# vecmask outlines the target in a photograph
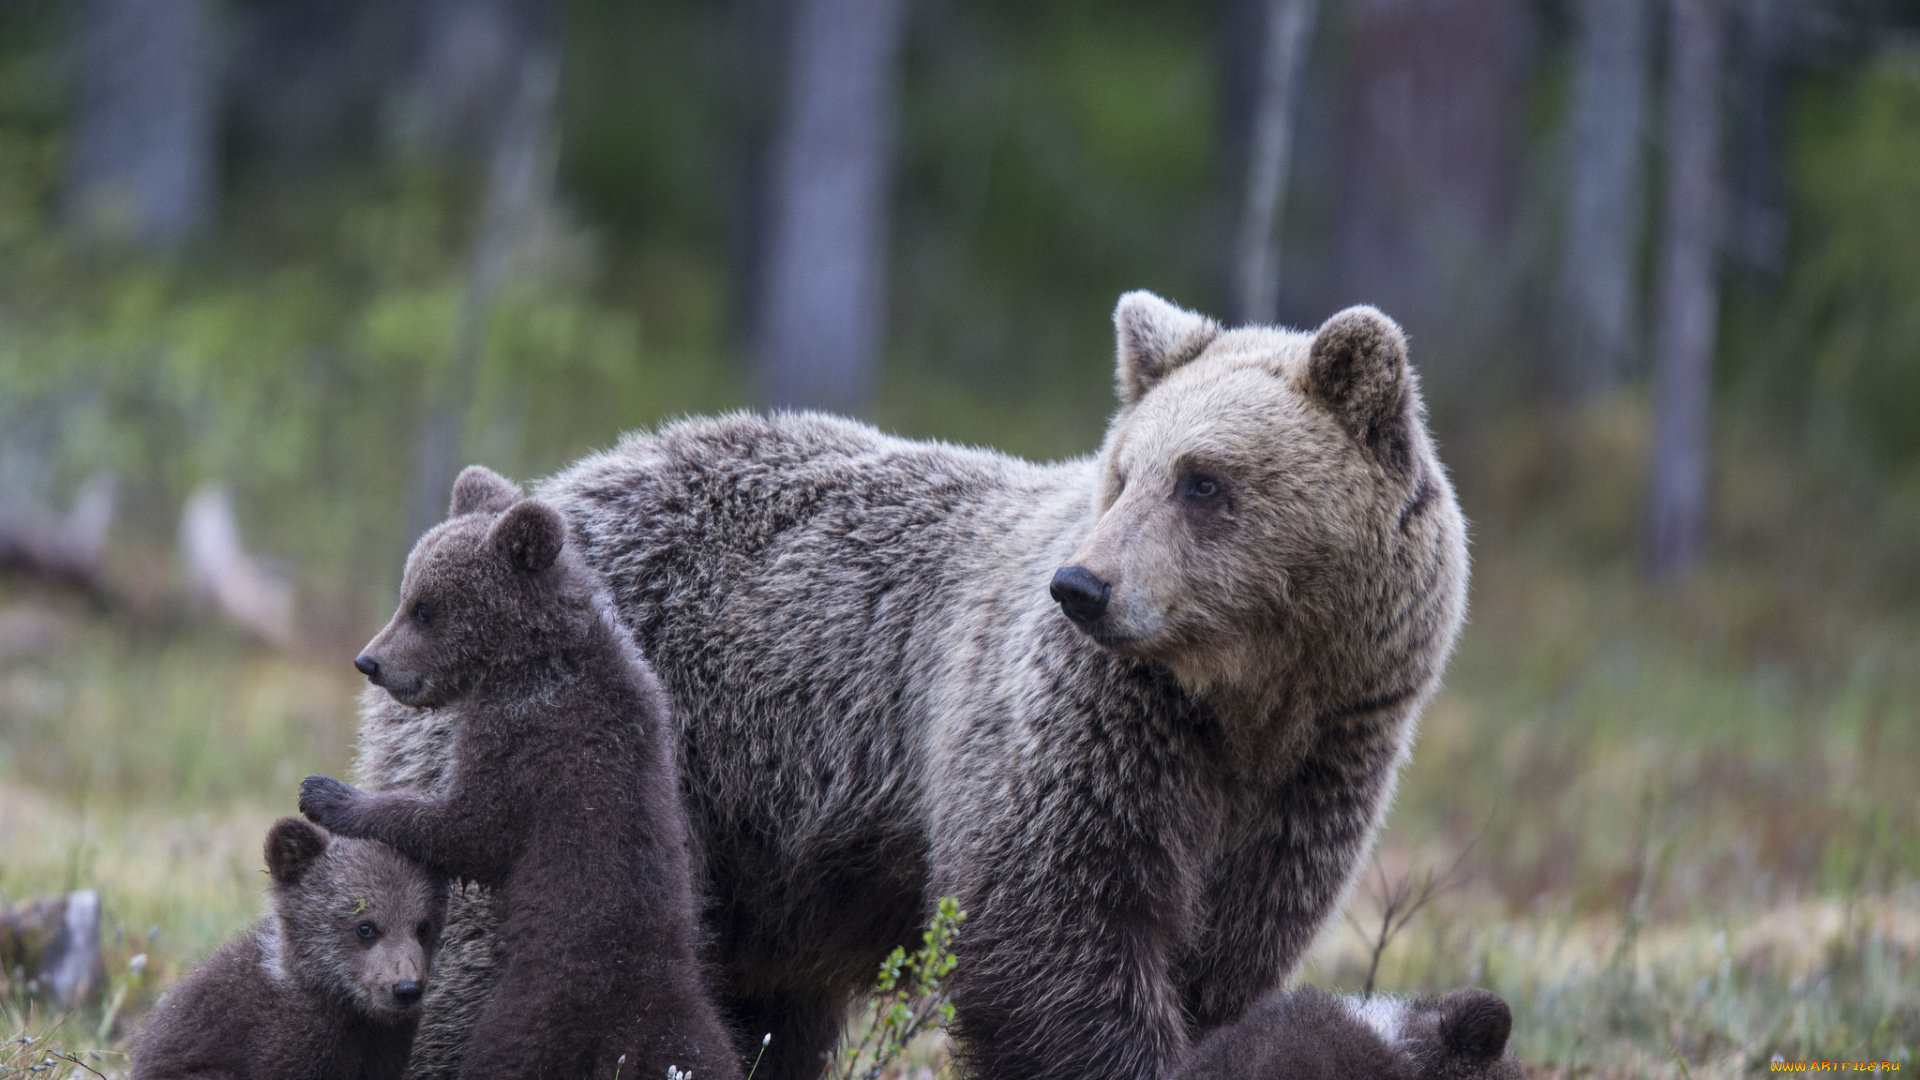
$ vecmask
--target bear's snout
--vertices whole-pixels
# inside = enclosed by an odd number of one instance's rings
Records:
[[[380,670],[380,665],[377,660],[364,652],[355,657],[353,663],[357,671],[370,678],[376,678]]]
[[[423,993],[423,988],[421,982],[414,980],[403,980],[392,985],[391,992],[396,1002],[403,1008],[410,1007],[420,999]]]
[[[1083,566],[1066,566],[1056,571],[1050,586],[1050,596],[1061,605],[1064,613],[1077,624],[1085,627],[1097,620],[1105,613],[1112,593],[1112,586]]]

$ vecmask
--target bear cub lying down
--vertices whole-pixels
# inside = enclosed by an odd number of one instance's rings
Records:
[[[132,1075],[137,1080],[215,1076],[232,1080],[331,1080],[338,1077],[396,1080],[403,1076],[421,1012],[419,1005],[445,918],[445,884],[390,849],[368,841],[332,837],[304,820],[288,817],[272,826],[265,843],[272,909],[252,930],[221,948],[162,999],[133,1046]]]
[[[1523,1080],[1523,1070],[1507,1045],[1513,1023],[1510,1008],[1500,996],[1481,989],[1459,989],[1440,997],[1333,996],[1308,988],[1273,995],[1236,1023],[1215,1031],[1194,1049],[1180,1071],[1180,1080],[1344,1080],[1356,1076],[1381,1080]]]
[[[443,712],[454,734],[453,766],[441,791],[367,793],[327,777],[309,777],[302,786],[301,812],[338,834],[380,840],[444,875],[492,887],[503,966],[462,1059],[460,1076],[476,1078],[661,1076],[670,1065],[712,1080],[738,1075],[739,1066],[706,987],[697,953],[697,916],[666,696],[613,611],[603,584],[571,548],[562,515],[487,469],[472,466],[456,480],[450,518],[422,537],[407,560],[400,609],[354,663],[399,704]]]

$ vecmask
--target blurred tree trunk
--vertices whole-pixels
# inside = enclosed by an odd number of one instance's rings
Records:
[[[1671,0],[1665,136],[1665,218],[1661,243],[1658,309],[1655,339],[1655,426],[1647,510],[1645,567],[1654,581],[1677,581],[1691,569],[1701,545],[1707,493],[1711,366],[1715,347],[1718,300],[1717,252],[1723,205],[1720,159],[1723,28],[1717,0]]]
[[[766,265],[762,275],[755,352],[756,393],[764,404],[861,412],[871,399],[884,323],[884,268],[897,88],[897,63],[905,22],[905,0],[801,0],[792,15],[785,112],[775,152]]]
[[[1817,13],[1819,8],[1792,0],[1750,0],[1729,10],[1731,41],[1727,66],[1731,86],[1727,160],[1732,163],[1727,175],[1727,201],[1722,250],[1730,271],[1738,268],[1768,280],[1785,270],[1787,253],[1786,130],[1788,66],[1796,48],[1805,48],[1819,37],[1794,26],[1796,14]]]
[[[413,141],[431,151],[487,162],[494,152],[521,90],[527,65],[537,62],[536,54],[553,51],[553,5],[547,0],[412,0],[417,7],[418,47],[409,121]]]
[[[437,386],[431,387],[416,444],[414,476],[407,508],[408,544],[445,517],[452,483],[463,463],[461,448],[496,303],[514,253],[532,236],[551,204],[557,158],[558,54],[552,5],[545,0],[417,0],[418,42],[408,136],[416,146],[451,161],[476,160],[484,164],[484,194],[457,316],[450,362]]]
[[[1564,397],[1579,399],[1617,388],[1631,366],[1637,323],[1636,257],[1642,226],[1642,148],[1650,49],[1645,0],[1582,0],[1579,5],[1571,125],[1571,187],[1559,299],[1564,348],[1550,377]]]
[[[213,29],[205,0],[91,0],[77,11],[79,81],[66,209],[72,225],[83,231],[167,249],[188,241],[208,223],[214,206],[216,70]]]
[[[305,172],[317,165],[335,164],[349,155],[362,156],[373,148],[389,98],[405,74],[407,31],[415,0],[254,0],[237,6],[232,60],[227,80],[228,120],[237,156],[266,161]]]
[[[1234,322],[1271,324],[1277,315],[1280,257],[1280,219],[1284,210],[1295,123],[1298,89],[1318,8],[1318,0],[1266,0],[1261,6],[1261,49],[1245,165],[1245,189],[1235,246],[1232,288]]]
[[[535,232],[551,200],[557,162],[558,60],[553,54],[534,50],[523,57],[517,89],[498,128],[488,170],[483,211],[474,242],[456,324],[452,363],[425,417],[417,443],[414,482],[408,510],[409,543],[444,517],[453,481],[461,465],[460,450],[462,432],[472,401],[494,308],[513,255]]]
[[[1534,7],[1524,0],[1357,0],[1350,8],[1354,27],[1348,91],[1340,124],[1342,143],[1328,288],[1320,305],[1329,309],[1362,302],[1378,305],[1421,341],[1421,366],[1431,403],[1472,405],[1484,400],[1478,378],[1488,357],[1498,356],[1517,330],[1521,263],[1516,242]]]

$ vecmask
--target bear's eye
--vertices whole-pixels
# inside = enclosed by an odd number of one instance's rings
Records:
[[[362,922],[357,926],[356,931],[359,938],[370,941],[376,938],[380,934],[377,928],[372,922]]]
[[[1214,498],[1219,493],[1219,483],[1211,477],[1199,474],[1194,474],[1183,478],[1181,485],[1181,494],[1189,499],[1206,500]]]
[[[419,940],[424,943],[428,941],[432,935],[432,924],[427,921],[423,921],[418,925],[416,933]]]
[[[411,613],[413,619],[422,626],[431,626],[434,615],[432,607],[425,601],[415,603]]]

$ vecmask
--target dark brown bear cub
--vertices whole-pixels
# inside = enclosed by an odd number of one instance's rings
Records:
[[[133,1046],[132,1073],[135,1080],[218,1077],[228,1080],[334,1080],[399,1080],[404,1073],[446,907],[444,883],[390,849],[368,841],[332,837],[304,820],[288,817],[273,825],[265,844],[273,911],[249,932],[221,948],[162,999]]]
[[[1458,989],[1442,997],[1334,996],[1304,988],[1271,996],[1236,1023],[1218,1029],[1192,1050],[1179,1072],[1179,1080],[1343,1080],[1361,1076],[1377,1080],[1523,1080],[1523,1070],[1507,1046],[1512,1026],[1512,1011],[1500,996],[1481,989]]]
[[[394,791],[367,793],[326,777],[309,777],[302,786],[301,811],[338,834],[379,840],[443,873],[491,887],[500,917],[501,972],[463,1058],[460,1076],[505,1080],[523,1077],[659,1077],[671,1066],[708,1080],[738,1076],[739,1066],[705,985],[697,955],[697,911],[675,769],[668,704],[652,672],[615,616],[603,584],[571,548],[561,514],[477,466],[456,480],[450,518],[421,538],[407,561],[399,610],[354,663],[401,704],[445,711],[454,733],[454,763],[443,787],[432,794]]]

